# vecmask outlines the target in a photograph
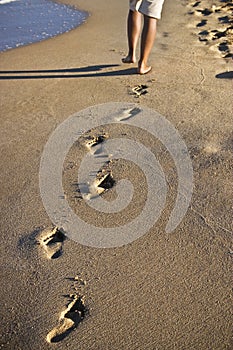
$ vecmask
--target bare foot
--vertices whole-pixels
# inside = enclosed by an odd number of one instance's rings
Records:
[[[138,70],[137,70],[139,74],[144,75],[148,73],[152,70],[152,67],[150,66],[143,65],[139,65],[138,68]]]
[[[124,58],[122,58],[122,62],[125,63],[130,64],[131,63],[135,63],[136,61],[136,59],[130,55],[129,55]]]

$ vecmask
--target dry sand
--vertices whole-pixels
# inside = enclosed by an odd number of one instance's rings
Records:
[[[229,16],[224,11],[216,12],[212,6],[227,5],[228,1],[179,1],[165,0],[163,19],[159,22],[157,38],[150,60],[154,70],[147,76],[134,75],[135,67],[121,64],[121,59],[127,50],[125,32],[127,8],[127,1],[101,1],[69,0],[65,2],[89,11],[91,15],[81,27],[50,40],[1,53],[1,160],[1,298],[2,304],[1,349],[33,350],[44,349],[103,350],[107,349],[186,350],[217,350],[230,349],[231,310],[230,243],[231,224],[230,215],[232,195],[230,185],[232,109],[232,72],[229,19],[219,21],[218,17]],[[72,114],[90,106],[113,101],[136,103],[154,109],[165,117],[176,127],[186,143],[192,160],[194,173],[194,191],[190,207],[180,226],[171,235],[164,232],[166,214],[146,235],[126,246],[105,250],[83,246],[54,231],[41,233],[39,228],[49,228],[52,224],[43,206],[39,189],[39,165],[44,146],[52,131]],[[223,50],[208,50],[212,44],[225,45]],[[146,94],[139,95],[136,85],[145,85]],[[176,180],[173,175],[170,185],[174,192]],[[226,33],[214,39],[212,34],[220,31]],[[162,152],[158,153],[166,169],[166,161]],[[134,182],[142,176],[132,171]],[[68,176],[65,185],[69,192]],[[57,340],[56,344],[49,344],[50,340]],[[135,197],[139,202],[143,194]],[[204,9],[212,9],[209,15]],[[209,32],[200,34],[204,30]]]

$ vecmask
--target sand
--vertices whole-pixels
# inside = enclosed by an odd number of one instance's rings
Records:
[[[224,17],[225,11],[208,13],[205,9],[228,4],[220,1],[177,2],[166,0],[162,19],[159,23],[157,38],[150,59],[153,71],[145,76],[134,75],[136,65],[123,65],[121,59],[127,51],[126,30],[127,1],[106,1],[66,0],[67,4],[76,5],[90,13],[87,23],[74,30],[53,39],[1,53],[1,199],[1,299],[2,303],[1,348],[23,350],[52,349],[125,349],[159,350],[178,349],[219,350],[230,349],[231,325],[231,221],[230,214],[232,197],[230,171],[231,167],[232,91],[232,68],[229,24],[227,19],[219,21],[217,16]],[[170,194],[163,214],[156,224],[144,235],[130,244],[116,248],[100,249],[81,245],[55,229],[43,206],[39,185],[39,168],[43,149],[49,137],[59,124],[72,115],[92,106],[111,102],[132,103],[141,108],[151,108],[166,118],[178,131],[187,146],[193,166],[194,190],[188,211],[179,226],[171,233],[165,233],[165,226],[176,197],[177,177],[174,163],[161,145],[144,137],[145,144],[151,144],[167,174]],[[115,162],[110,170],[116,178],[122,176],[131,179],[135,187],[134,201],[126,220],[140,211],[146,199],[146,186],[144,177],[137,167]],[[73,148],[68,156],[64,185],[69,196],[72,192],[71,182],[76,174],[68,171],[70,164],[76,161]],[[75,210],[80,205],[80,212],[94,223],[97,218],[70,196],[69,200]],[[225,41],[224,51],[212,46]],[[212,34],[227,30],[224,35],[214,39]],[[108,225],[108,217],[101,224]],[[205,29],[206,35],[199,33]],[[116,129],[115,134],[123,131]],[[143,141],[143,135],[137,135]],[[76,151],[77,158],[81,155]]]

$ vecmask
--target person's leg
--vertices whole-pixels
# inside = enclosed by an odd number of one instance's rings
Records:
[[[137,11],[135,11],[129,10],[127,23],[128,43],[128,55],[124,58],[122,60],[123,63],[132,63],[136,62],[136,49],[138,41],[140,34],[141,26],[141,22],[142,14]]]
[[[140,59],[138,63],[138,73],[140,74],[144,74],[148,73],[151,69],[151,66],[148,66],[147,63],[149,56],[150,53],[153,46],[156,34],[156,26],[157,22],[156,18],[150,17],[146,15],[144,15],[144,22],[141,40],[141,46]]]

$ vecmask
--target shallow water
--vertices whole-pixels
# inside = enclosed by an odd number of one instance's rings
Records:
[[[47,0],[0,0],[0,51],[4,51],[24,45],[44,40],[51,37],[67,32],[83,23],[87,17],[87,13],[79,11],[72,7]]]

